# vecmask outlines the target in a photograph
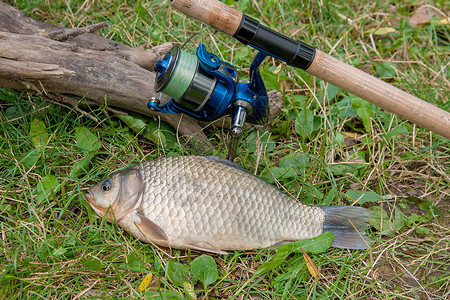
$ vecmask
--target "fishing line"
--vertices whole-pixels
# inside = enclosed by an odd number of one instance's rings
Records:
[[[194,37],[200,33],[196,33],[194,34],[193,34],[182,44],[180,48],[183,49],[187,44],[188,43],[194,38],[192,37]],[[203,41],[203,36],[201,36],[201,40]]]
[[[172,74],[170,79],[161,91],[161,92],[171,96],[176,99],[179,100],[183,95],[189,87],[195,75],[197,69],[198,61],[197,56],[182,50],[198,33],[193,33],[181,46],[178,55],[175,67]]]
[[[161,91],[165,94],[169,95],[176,99],[180,99],[189,87],[192,81],[197,70],[198,60],[197,56],[184,51],[180,49],[178,53],[177,61],[174,69],[172,75],[167,83]]]

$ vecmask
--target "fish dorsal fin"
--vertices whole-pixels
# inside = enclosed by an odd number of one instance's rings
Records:
[[[137,221],[136,218],[134,224],[139,230],[149,241],[156,242],[166,242],[168,239],[168,237],[164,230],[155,223],[143,215],[138,211],[137,210],[135,214],[137,217]]]
[[[217,249],[212,248],[208,248],[191,244],[184,244],[181,246],[188,248],[199,251],[212,253],[222,255],[228,255],[229,253],[225,251]]]
[[[210,155],[208,156],[203,156],[206,158],[210,160],[215,161],[220,163],[234,168],[247,173],[253,175],[252,173],[233,162],[224,158],[218,156]]]

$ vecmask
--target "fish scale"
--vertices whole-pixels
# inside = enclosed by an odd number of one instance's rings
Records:
[[[294,240],[317,236],[322,232],[322,226],[324,219],[324,213],[320,208],[302,205],[282,193],[273,186],[249,173],[212,161],[205,157],[172,157],[162,160],[145,162],[136,167],[143,179],[145,186],[146,195],[141,204],[140,208],[144,215],[155,222],[159,226],[164,229],[169,237],[174,240],[182,240],[194,234],[199,241],[212,244],[216,249],[242,249],[266,247],[279,242],[281,238],[287,240]],[[217,235],[226,237],[228,245],[222,245],[223,241],[216,243],[210,243]],[[303,215],[303,210],[307,211],[313,218],[306,222]],[[184,221],[180,222],[180,215],[184,215]]]
[[[332,246],[353,249],[366,249],[369,241],[363,230],[368,227],[369,210],[359,207],[348,206],[322,207],[305,205],[287,196],[272,185],[225,159],[212,156],[182,156],[162,158],[150,161],[146,161],[115,174],[90,188],[86,196],[93,209],[103,217],[110,206],[114,217],[107,215],[108,221],[115,222],[140,240],[159,245],[182,249],[189,248],[223,254],[225,250],[246,250],[265,247],[296,240],[316,237],[326,230],[336,233]]]

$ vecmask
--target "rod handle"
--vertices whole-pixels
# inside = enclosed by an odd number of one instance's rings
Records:
[[[235,34],[238,29],[244,14],[220,1],[204,0],[171,0],[171,6],[188,16],[192,17],[225,33],[231,36]]]
[[[444,137],[450,140],[450,113],[430,103],[424,101],[397,88],[373,76],[327,54],[317,49],[316,54],[311,66],[305,71],[353,94],[386,110],[396,114],[418,125]]]

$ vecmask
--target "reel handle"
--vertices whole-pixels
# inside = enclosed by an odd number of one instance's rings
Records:
[[[414,123],[450,140],[450,113],[397,88],[377,78],[343,62],[323,52],[301,42],[296,42],[261,25],[256,21],[233,8],[217,0],[172,0],[171,6],[185,14],[201,21],[237,39],[245,44],[249,44],[256,49],[265,51],[272,56],[282,60],[295,67],[302,68],[308,73],[329,82],[382,108],[398,115]]]

